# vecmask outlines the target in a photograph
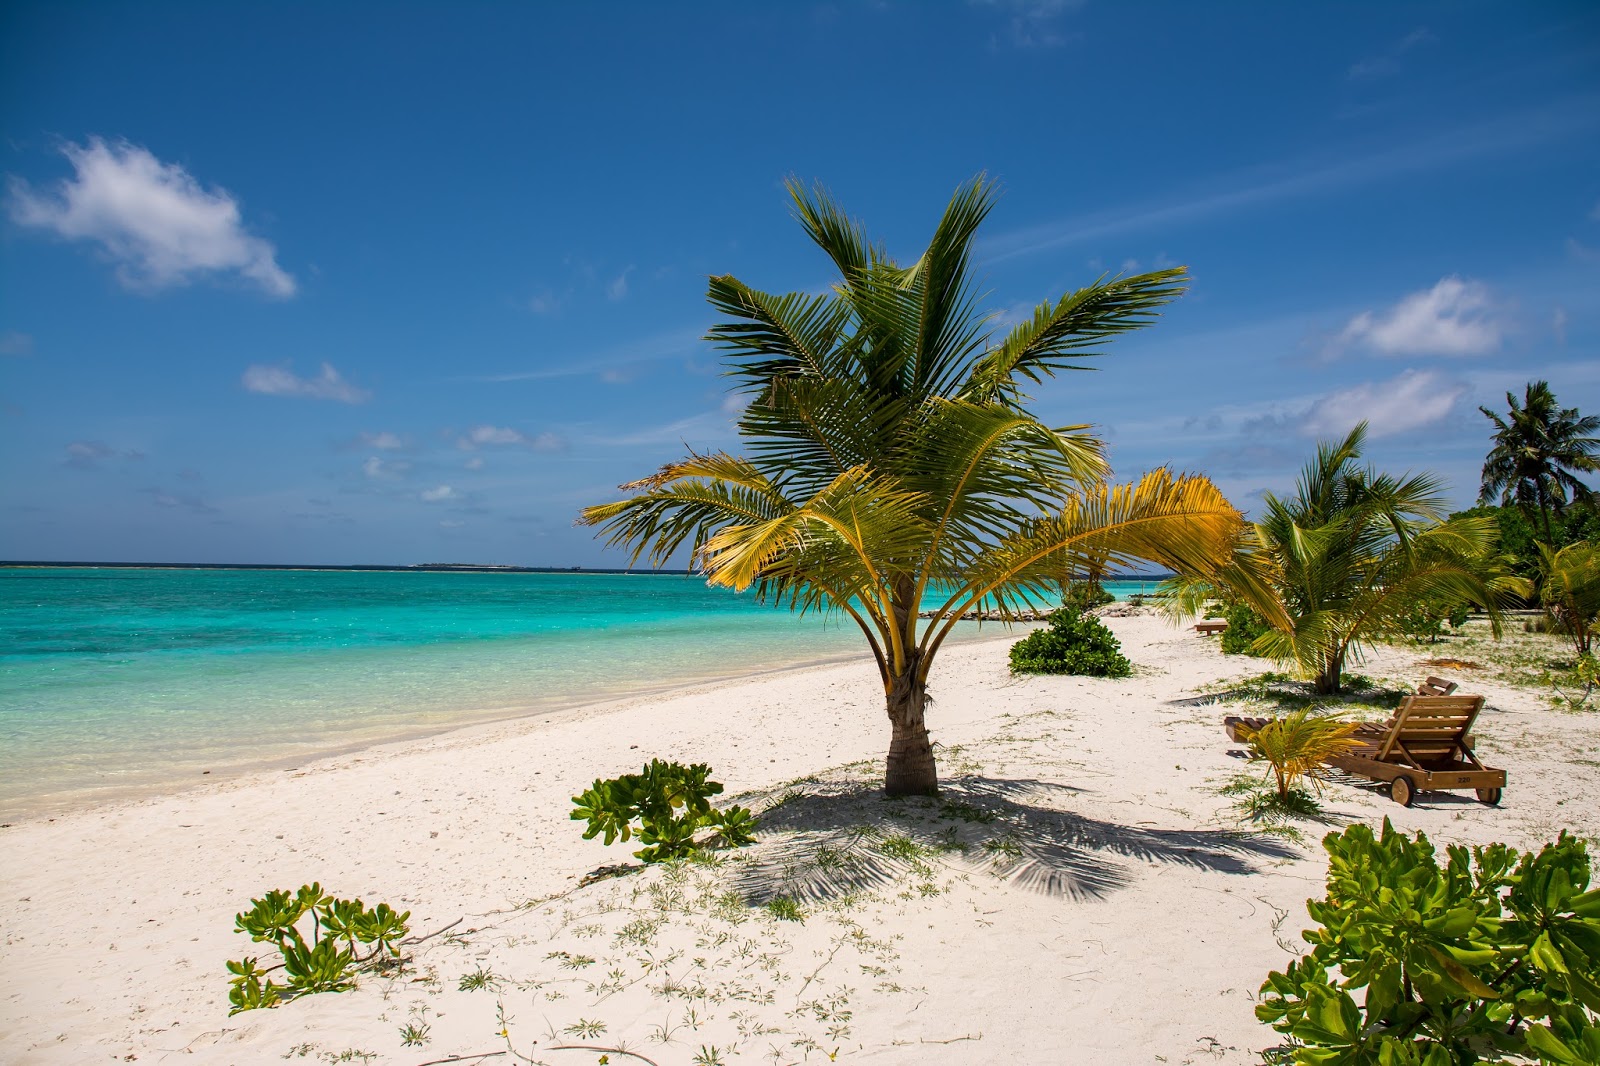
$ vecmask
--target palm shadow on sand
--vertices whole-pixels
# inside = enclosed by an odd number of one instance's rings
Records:
[[[1300,851],[1268,837],[1216,830],[1168,830],[1118,824],[1062,809],[1081,789],[1049,781],[969,776],[947,780],[938,798],[888,799],[877,785],[858,781],[824,781],[784,795],[760,817],[762,842],[734,871],[736,887],[752,903],[761,904],[779,896],[813,904],[861,891],[925,883],[939,866],[989,871],[1008,883],[1055,897],[1100,899],[1133,882],[1132,862],[1161,863],[1235,874],[1254,873],[1257,862],[1299,857]]]

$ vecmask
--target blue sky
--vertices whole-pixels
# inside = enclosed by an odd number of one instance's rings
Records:
[[[1587,4],[1198,5],[1037,2],[656,5],[10,3],[0,13],[0,485],[0,558],[335,563],[449,561],[618,566],[572,518],[684,449],[736,446],[703,300],[706,275],[727,272],[770,292],[824,286],[828,265],[789,218],[784,175],[820,180],[900,257],[914,258],[956,184],[982,169],[1005,187],[980,248],[991,304],[1010,319],[1101,274],[1187,263],[1194,287],[1152,330],[1114,342],[1096,372],[1068,375],[1036,392],[1042,417],[1101,426],[1119,477],[1163,464],[1211,474],[1243,509],[1288,486],[1316,442],[1368,417],[1379,466],[1439,471],[1463,505],[1474,495],[1489,425],[1476,408],[1543,376],[1564,404],[1600,410],[1600,12]]]

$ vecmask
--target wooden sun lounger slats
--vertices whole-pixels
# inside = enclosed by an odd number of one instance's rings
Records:
[[[1390,722],[1360,724],[1354,734],[1361,746],[1327,761],[1328,765],[1374,780],[1390,782],[1390,796],[1407,807],[1418,790],[1473,789],[1484,803],[1498,804],[1507,780],[1506,771],[1485,766],[1474,753],[1471,729],[1484,704],[1483,696],[1423,695],[1406,696]],[[1230,738],[1242,743],[1250,732],[1265,725],[1269,719],[1228,717],[1223,722]]]

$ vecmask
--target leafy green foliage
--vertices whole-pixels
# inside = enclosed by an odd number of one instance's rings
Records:
[[[1600,633],[1600,543],[1579,542],[1556,551],[1544,544],[1537,545],[1540,556],[1537,581],[1540,600],[1555,630],[1567,635],[1579,655],[1590,654],[1596,633]]]
[[[708,798],[723,793],[724,785],[709,779],[710,769],[705,763],[688,766],[654,759],[638,774],[627,774],[608,780],[596,780],[591,788],[573,799],[576,808],[569,817],[589,822],[583,839],[590,839],[603,834],[605,845],[637,836],[645,847],[633,855],[647,863],[683,858],[712,845],[743,847],[754,843],[755,818],[750,810],[736,805],[720,811],[711,806]],[[695,834],[705,829],[714,830],[709,837],[696,839]]]
[[[579,521],[598,528],[607,542],[658,565],[686,557],[711,585],[752,590],[759,600],[840,613],[861,629],[879,670],[892,731],[884,785],[890,795],[935,794],[937,770],[925,724],[928,676],[943,644],[964,616],[979,609],[1005,620],[1033,611],[1070,574],[1105,574],[1140,563],[1208,572],[1228,559],[1241,518],[1210,480],[1157,469],[1130,485],[1111,485],[1102,442],[1084,425],[1048,425],[1032,412],[1027,391],[1064,371],[1083,368],[1117,337],[1149,325],[1188,285],[1183,267],[1100,280],[1039,305],[1030,316],[999,334],[972,265],[977,232],[995,203],[996,186],[981,174],[957,189],[924,250],[910,263],[897,262],[822,189],[789,182],[797,220],[838,269],[837,281],[823,292],[764,293],[727,274],[710,278],[707,296],[719,318],[707,338],[722,351],[732,384],[747,400],[738,419],[741,454],[693,454],[623,488],[629,497],[585,508]]]
[[[1328,772],[1327,761],[1358,746],[1352,735],[1358,726],[1335,715],[1319,714],[1307,707],[1270,720],[1258,729],[1248,731],[1245,736],[1253,761],[1266,761],[1275,779],[1277,796],[1286,801],[1293,786],[1303,777],[1317,785]]]
[[[360,900],[341,900],[324,893],[319,883],[311,883],[292,895],[288,890],[274,890],[252,901],[252,910],[236,915],[236,931],[248,934],[254,942],[275,944],[283,962],[261,969],[253,957],[225,964],[232,977],[229,997],[232,1008],[230,1016],[246,1010],[274,1006],[306,994],[343,991],[353,987],[356,974],[370,965],[399,958],[401,940],[407,935],[410,912],[396,913],[386,902],[368,910]],[[312,919],[309,941],[298,926],[307,915]],[[266,976],[282,969],[287,981],[280,985]],[[368,953],[361,954],[361,946],[370,946]]]
[[[1436,644],[1443,636],[1444,626],[1447,622],[1452,629],[1459,630],[1470,617],[1470,607],[1466,602],[1433,600],[1420,602],[1398,620],[1398,629],[1417,643]]]
[[[1128,677],[1132,672],[1131,663],[1121,653],[1120,644],[1110,630],[1098,618],[1070,607],[1065,607],[1052,613],[1048,628],[1034,631],[1015,644],[1010,651],[1010,667],[1013,673],[1063,674],[1102,677]]]
[[[1342,441],[1322,442],[1290,495],[1264,494],[1260,518],[1238,542],[1232,564],[1215,577],[1179,568],[1163,589],[1169,612],[1186,616],[1211,599],[1248,604],[1272,627],[1252,643],[1253,649],[1282,662],[1293,662],[1321,695],[1338,692],[1346,662],[1358,662],[1365,648],[1401,629],[1401,620],[1421,603],[1466,602],[1485,608],[1495,637],[1501,635],[1502,605],[1525,584],[1509,575],[1499,555],[1495,524],[1487,519],[1442,520],[1444,483],[1433,474],[1389,475],[1359,464],[1368,430],[1362,421]]]
[[[1099,607],[1115,602],[1115,596],[1104,588],[1098,581],[1074,582],[1067,586],[1062,596],[1062,605],[1064,609],[1074,610],[1080,613],[1085,613]]]
[[[1363,824],[1324,838],[1330,861],[1325,899],[1307,902],[1308,912],[1321,927],[1304,933],[1312,952],[1266,979],[1256,1016],[1293,1040],[1295,1062],[1320,1066],[1443,1066],[1480,1062],[1595,1063],[1600,1054],[1600,889],[1590,889],[1590,862],[1584,843],[1565,834],[1535,854],[1499,844],[1469,849],[1452,845],[1442,866],[1425,834],[1400,834],[1385,819],[1380,836]]]
[[[1229,626],[1220,635],[1220,650],[1225,654],[1235,654],[1258,655],[1252,646],[1269,628],[1262,616],[1246,604],[1240,603],[1228,609],[1225,616]]]

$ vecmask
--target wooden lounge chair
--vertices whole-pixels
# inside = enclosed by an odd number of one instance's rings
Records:
[[[1392,720],[1382,723],[1362,723],[1353,736],[1362,746],[1329,760],[1329,765],[1369,779],[1388,782],[1390,798],[1409,808],[1417,791],[1474,789],[1479,800],[1491,806],[1500,802],[1507,779],[1506,771],[1487,767],[1473,753],[1470,730],[1485,701],[1482,696],[1454,696],[1417,695],[1405,697]],[[1225,718],[1224,723],[1230,738],[1244,743],[1249,732],[1266,723],[1265,719]]]
[[[1193,626],[1196,631],[1203,635],[1210,635],[1222,632],[1228,627],[1228,623],[1224,620],[1206,620],[1198,623]]]
[[[1453,694],[1459,687],[1458,683],[1449,681],[1435,676],[1429,676],[1417,687],[1417,693],[1421,695],[1438,696],[1448,696]]]

